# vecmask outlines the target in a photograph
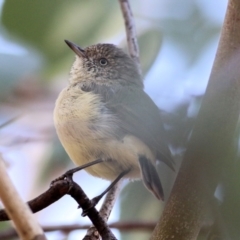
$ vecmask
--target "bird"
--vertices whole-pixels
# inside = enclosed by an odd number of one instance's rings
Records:
[[[160,112],[158,108],[151,98],[145,93],[142,77],[134,60],[126,53],[121,49],[114,45],[109,43],[101,43],[89,46],[83,49],[71,41],[65,40],[66,43],[75,54],[76,58],[71,68],[69,77],[68,86],[61,91],[56,101],[54,111],[54,124],[60,141],[70,158],[78,167],[69,172],[72,174],[80,169],[84,169],[90,174],[96,177],[111,181],[113,183],[101,194],[95,198],[94,206],[108,190],[122,178],[133,180],[141,179],[148,190],[154,194],[157,199],[164,200],[164,194],[162,185],[156,169],[156,163],[160,161],[164,162],[167,166],[174,170],[174,163],[166,139],[166,134]]]

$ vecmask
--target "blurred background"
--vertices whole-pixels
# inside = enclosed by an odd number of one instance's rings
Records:
[[[0,127],[0,152],[5,160],[11,177],[20,194],[26,201],[37,196],[48,188],[49,182],[73,166],[58,140],[53,125],[52,113],[55,101],[62,88],[66,86],[70,67],[74,60],[74,55],[64,42],[65,38],[83,47],[100,42],[114,43],[127,50],[124,23],[117,0],[81,0],[63,1],[0,0]],[[162,111],[169,137],[168,142],[178,168],[181,161],[189,134],[194,123],[207,83],[215,54],[228,0],[169,0],[135,1],[131,0],[131,5],[135,19],[140,47],[141,61],[145,82],[145,89]],[[110,218],[110,222],[121,220],[134,220],[156,221],[163,208],[163,203],[157,201],[143,186],[141,182],[133,182],[125,186]],[[227,185],[222,182],[220,194],[216,195],[223,207],[222,211],[231,239],[239,239],[239,213],[233,210],[240,205],[238,185],[240,173],[238,164],[234,171],[226,172]],[[90,221],[81,217],[81,210],[77,210],[77,205],[69,196],[35,215],[43,226],[63,224],[86,223]],[[83,188],[90,198],[100,193],[109,183],[103,180],[94,178],[82,171],[73,177]],[[159,172],[167,196],[169,195],[176,173],[171,172],[165,165],[159,165]],[[49,239],[56,240],[65,239],[80,239],[86,231],[74,231],[68,234],[59,231],[46,234]],[[114,230],[119,239],[147,239],[150,233],[142,231],[121,234]],[[7,229],[11,223],[0,223],[0,230]]]

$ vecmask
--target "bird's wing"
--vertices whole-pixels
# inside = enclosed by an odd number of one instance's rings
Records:
[[[137,137],[149,147],[160,161],[162,161],[174,170],[172,158],[166,142],[165,143],[166,137],[165,132],[159,110],[152,100],[149,97],[141,88],[127,87],[115,90],[110,87],[107,87],[102,85],[92,84],[86,91],[92,91],[96,94],[100,95],[102,102],[104,102],[106,109],[116,116],[117,121],[116,132],[116,137],[123,137],[127,134]],[[164,199],[162,186],[154,164],[146,156],[140,155],[138,160],[142,175],[142,178],[145,185],[158,199]]]
[[[147,94],[141,89],[128,87],[127,89],[120,90],[113,94],[109,95],[106,101],[106,106],[111,112],[115,114],[117,119],[119,120],[119,124],[120,130],[125,134],[131,134],[137,137],[147,145],[156,155],[158,160],[162,161],[174,170],[173,163],[169,149],[166,142],[166,135],[161,117],[159,109],[157,107]]]

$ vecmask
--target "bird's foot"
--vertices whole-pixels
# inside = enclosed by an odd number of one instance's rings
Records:
[[[91,205],[86,209],[84,209],[81,215],[82,217],[86,217],[84,216],[88,215],[90,209],[94,208],[98,203],[102,197],[103,196],[96,196],[98,197],[94,197],[94,198],[89,201],[91,201]]]
[[[73,186],[73,178],[72,180],[73,175],[72,170],[70,170],[66,172],[62,175],[52,181],[51,182],[50,187],[53,186],[54,183],[61,180],[66,180],[68,182],[69,186],[69,192]]]

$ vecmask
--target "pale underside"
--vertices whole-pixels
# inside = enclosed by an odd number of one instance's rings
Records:
[[[140,140],[132,135],[117,136],[118,121],[113,114],[107,111],[99,96],[90,92],[84,92],[76,86],[72,85],[63,90],[60,94],[57,100],[54,112],[54,121],[58,136],[62,144],[72,161],[78,166],[99,159],[105,160],[105,163],[100,163],[94,166],[88,168],[85,170],[94,176],[110,180],[113,180],[121,173],[126,170],[131,170],[125,177],[132,179],[141,178],[141,173],[138,158],[139,160],[139,155],[143,155],[155,165],[155,157],[151,150]]]

